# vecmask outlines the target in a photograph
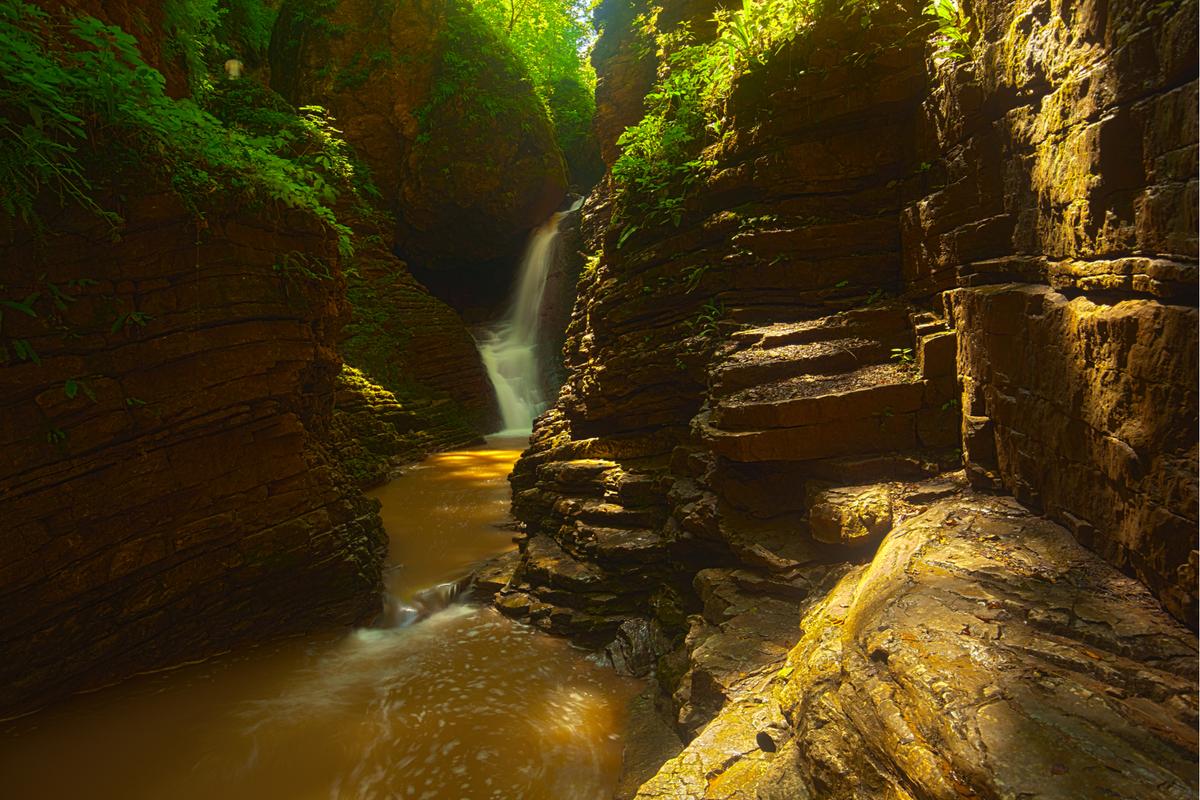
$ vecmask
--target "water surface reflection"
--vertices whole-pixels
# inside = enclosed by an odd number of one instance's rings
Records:
[[[345,636],[311,637],[142,678],[70,701],[0,727],[0,797],[108,800],[209,800],[343,800],[473,798],[550,800],[610,798],[619,771],[624,707],[637,686],[597,666],[568,644],[509,621],[489,608],[455,605],[408,627],[360,630]],[[508,496],[506,476],[519,450],[493,442],[487,447],[439,456],[379,491],[396,566],[387,574],[391,591],[405,600],[432,583],[457,577],[470,563],[512,546],[504,522]]]

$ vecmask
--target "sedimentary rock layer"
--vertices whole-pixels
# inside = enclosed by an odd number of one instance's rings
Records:
[[[724,673],[731,690],[718,717],[636,794],[640,800],[718,798],[861,800],[878,798],[1073,797],[1188,798],[1195,794],[1196,716],[1196,640],[1167,615],[1145,589],[1078,545],[1064,528],[1030,514],[1011,499],[964,494],[937,503],[892,531],[868,566],[853,568],[816,604],[765,599],[751,591],[733,595],[744,606],[772,603],[799,640],[790,652],[760,657],[757,672]],[[714,616],[707,604],[705,614],[724,632],[737,618]]]
[[[585,205],[584,237],[601,258],[583,278],[565,349],[570,376],[513,474],[514,510],[527,529],[520,562],[496,599],[501,611],[608,646],[614,665],[656,675],[659,709],[688,746],[641,789],[643,798],[1185,797],[1196,792],[1195,659],[1197,485],[1196,4],[973,2],[970,58],[940,60],[912,31],[912,4],[889,5],[866,27],[828,19],[734,83],[708,182],[685,193],[677,224],[614,223],[611,181]],[[611,162],[618,125],[638,112],[631,94],[653,53],[621,29],[606,30],[598,48],[601,96],[601,142]],[[666,3],[658,19],[702,21],[696,3]],[[603,19],[634,18],[640,7],[609,0]],[[967,483],[1011,496],[970,495]]]
[[[36,318],[5,308],[4,329],[11,362],[0,372],[0,504],[4,509],[0,554],[0,687],[0,709],[8,710],[151,668],[217,652],[238,642],[369,619],[378,611],[383,536],[373,502],[365,500],[325,455],[318,437],[329,426],[340,359],[335,349],[346,308],[333,239],[317,223],[297,214],[249,216],[244,208],[212,209],[201,225],[168,193],[132,197],[117,241],[103,224],[78,222],[67,213],[52,221],[56,234],[43,240],[10,232],[0,248],[0,279],[14,298],[35,295]],[[290,270],[296,258],[321,259],[336,270],[323,282]],[[21,340],[38,358],[16,359],[14,340]]]

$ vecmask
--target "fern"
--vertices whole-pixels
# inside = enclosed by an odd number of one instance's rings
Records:
[[[190,100],[175,100],[165,96],[163,76],[143,62],[133,36],[90,17],[78,18],[65,27],[41,10],[18,0],[0,0],[0,165],[0,213],[38,227],[37,203],[46,192],[55,194],[59,203],[75,202],[116,224],[116,215],[99,206],[97,183],[119,183],[135,165],[166,182],[197,215],[213,197],[235,192],[251,203],[275,204],[306,211],[337,232],[343,252],[349,251],[349,231],[331,210],[340,190],[353,192],[355,166],[331,121],[322,109],[310,108],[298,114],[281,103],[272,107],[276,129],[268,136],[231,115],[228,125]]]

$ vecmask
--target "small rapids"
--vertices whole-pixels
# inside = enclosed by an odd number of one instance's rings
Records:
[[[524,441],[510,441],[436,456],[376,492],[392,544],[387,582],[392,610],[381,625],[341,635],[312,636],[143,677],[67,701],[36,714],[0,724],[0,797],[108,800],[382,800],[400,799],[589,800],[611,797],[620,769],[625,707],[638,685],[600,667],[566,642],[508,620],[490,608],[464,602],[471,564],[512,547],[506,528],[507,475]]]

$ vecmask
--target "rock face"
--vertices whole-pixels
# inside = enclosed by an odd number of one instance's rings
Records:
[[[963,336],[960,347],[966,420],[973,433],[969,459],[980,484],[994,481],[1032,507],[1041,509],[1114,564],[1145,581],[1172,613],[1194,623],[1197,575],[1195,508],[1196,487],[1197,319],[1196,309],[1129,297],[1070,298],[1042,285],[1010,285],[955,291],[951,296],[953,315]]]
[[[724,136],[703,154],[716,163],[705,185],[687,194],[678,225],[611,226],[613,184],[608,181],[585,204],[584,241],[600,257],[583,275],[565,349],[568,379],[512,475],[515,513],[525,526],[521,565],[495,598],[500,611],[608,648],[626,663],[631,625],[657,656],[658,705],[688,746],[640,789],[643,798],[1181,797],[1196,793],[1195,601],[1197,476],[1196,59],[1196,3],[1099,2],[1067,7],[975,1],[972,60],[941,64],[912,36],[912,9],[884,7],[867,27],[827,20],[733,86]],[[610,166],[649,59],[627,27],[640,7],[611,0],[601,8],[599,138]],[[689,22],[701,32],[712,7],[666,2],[658,23]]]
[[[1011,500],[966,494],[941,501],[893,530],[869,566],[854,568],[804,614],[802,603],[779,604],[799,642],[786,654],[762,659],[758,684],[736,689],[718,718],[639,790],[638,798],[819,798],[823,799],[1009,797],[1069,798],[1094,797],[1186,798],[1195,795],[1196,639],[1178,626],[1143,588],[1079,546],[1064,528],[1034,516]]]
[[[334,412],[327,440],[327,445],[351,480],[362,489],[384,484],[404,467],[419,461],[433,452],[476,441],[477,435],[461,426],[445,402],[406,398],[402,401],[395,394],[376,384],[360,370],[344,365],[337,381]]]
[[[169,96],[179,98],[189,95],[187,66],[177,53],[172,56],[165,26],[166,16],[163,3],[149,3],[138,0],[62,0],[56,3],[34,3],[53,13],[63,12],[63,17],[91,16],[109,25],[118,27],[137,37],[139,50],[147,64],[161,72],[165,79],[165,90]]]
[[[396,248],[403,258],[424,268],[517,257],[528,233],[560,205],[567,187],[565,168],[543,107],[515,60],[466,3],[455,0],[420,2],[350,0],[334,4],[305,0],[287,0],[281,5],[271,48],[272,86],[294,104],[316,103],[331,109],[349,141],[368,163],[375,182],[397,219]]]
[[[430,449],[445,449],[475,441],[480,433],[500,429],[499,418],[494,392],[473,339],[461,318],[452,308],[430,294],[409,272],[406,265],[383,247],[364,241],[356,250],[353,260],[354,272],[348,279],[347,295],[353,310],[340,348],[347,361],[360,369],[419,417]]]
[[[922,107],[919,149],[934,161],[935,182],[904,209],[906,279],[917,286],[953,290],[947,301],[959,334],[964,409],[971,434],[967,460],[1032,506],[1043,510],[1112,562],[1147,583],[1172,614],[1196,627],[1196,411],[1197,163],[1196,4],[1094,3],[1044,14],[1037,2],[972,4],[982,34],[975,67],[935,73],[934,89]]]
[[[605,0],[596,7],[594,22],[599,34],[592,53],[592,61],[597,71],[595,131],[604,163],[611,165],[621,153],[616,142],[623,131],[640,120],[643,114],[643,99],[653,86],[656,73],[656,65],[649,47],[641,40],[635,24],[636,17],[648,11],[650,5],[642,0]]]
[[[131,196],[119,242],[105,228],[64,215],[52,222],[56,234],[40,243],[9,230],[0,246],[0,280],[12,298],[38,294],[37,317],[5,312],[4,333],[9,363],[0,372],[0,440],[6,454],[0,473],[5,535],[0,540],[0,642],[7,657],[0,669],[0,710],[12,711],[137,672],[211,654],[241,642],[371,619],[378,612],[384,539],[374,503],[364,499],[327,456],[319,438],[330,424],[340,359],[334,347],[347,313],[333,239],[315,223],[299,215],[252,217],[242,208],[211,209],[201,229],[169,194]],[[311,280],[288,270],[280,254],[302,253],[335,266],[331,280]],[[39,356],[20,362],[12,350],[19,339]]]

